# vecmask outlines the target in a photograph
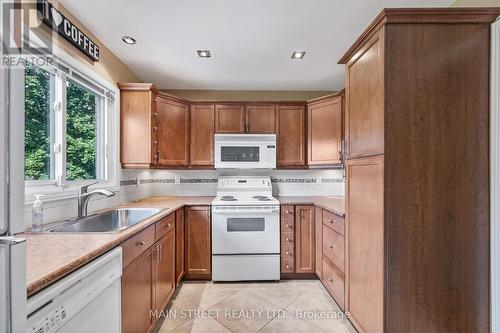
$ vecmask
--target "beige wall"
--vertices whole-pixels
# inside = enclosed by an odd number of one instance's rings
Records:
[[[463,7],[500,7],[500,0],[456,0],[452,5],[452,6]]]
[[[333,91],[266,91],[254,90],[250,91],[246,90],[176,90],[160,89],[163,91],[191,101],[304,101],[333,93]]]
[[[37,20],[32,20],[28,23],[28,18],[25,17],[25,21],[35,33],[39,34],[45,37],[52,33],[52,39],[57,46],[82,63],[91,68],[98,74],[108,81],[114,84],[118,82],[142,82],[137,76],[96,37],[73,15],[62,6],[55,1],[50,2],[75,25],[99,46],[100,52],[100,62],[94,62],[65,40],[49,28],[43,23],[38,26]],[[30,8],[32,1],[20,0],[26,8]]]

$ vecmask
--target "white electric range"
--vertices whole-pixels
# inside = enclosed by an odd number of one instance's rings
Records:
[[[272,196],[272,189],[270,177],[254,176],[245,177],[241,176],[219,177],[216,197],[212,203],[212,280],[217,281],[280,280],[280,206],[278,200]]]

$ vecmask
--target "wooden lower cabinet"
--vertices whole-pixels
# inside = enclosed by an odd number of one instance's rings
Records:
[[[359,330],[372,333],[383,332],[384,286],[384,156],[347,160],[346,189],[346,214],[348,221],[346,232],[346,303],[345,308],[350,314],[350,318]]]
[[[322,270],[323,274],[321,280],[323,284],[332,296],[342,310],[344,310],[344,297],[345,289],[344,278],[344,274],[335,267],[325,256],[322,260]]]
[[[179,208],[175,213],[175,230],[176,234],[175,241],[176,245],[175,252],[175,275],[176,285],[178,285],[182,279],[185,273],[185,229],[184,212],[184,208]]]
[[[155,308],[155,302],[153,293],[155,280],[154,271],[154,265],[153,248],[150,248],[127,266],[123,270],[121,280],[121,305],[122,333],[135,333],[150,332],[156,323],[154,317],[150,315],[150,311]]]
[[[165,308],[170,298],[173,294],[176,286],[175,275],[175,230],[171,230],[156,243],[155,268],[155,285],[154,283],[155,291],[155,309],[159,311]]]
[[[313,205],[296,206],[295,220],[295,244],[296,248],[295,255],[295,269],[296,273],[315,273],[315,217],[314,211],[315,209]]]
[[[323,218],[323,209],[315,206],[315,261],[316,263],[315,268],[315,272],[319,279],[322,280],[323,264],[322,266],[323,254],[322,248],[323,244],[322,233],[323,226],[322,222]]]
[[[185,213],[185,271],[187,277],[193,277],[210,278],[211,274],[211,217],[210,206],[191,206],[186,208]]]

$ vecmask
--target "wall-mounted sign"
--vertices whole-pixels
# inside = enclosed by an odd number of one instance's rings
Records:
[[[99,61],[99,47],[77,27],[49,3],[45,0],[37,0],[37,9],[42,21],[56,31],[61,36],[72,44],[88,57],[95,61]]]

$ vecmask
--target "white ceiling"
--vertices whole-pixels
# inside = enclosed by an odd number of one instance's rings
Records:
[[[338,60],[379,12],[383,7],[426,7],[451,5],[452,0],[237,0],[84,0],[59,0],[71,12],[145,82],[152,82],[160,88],[172,89],[285,90],[337,90],[344,87],[344,66],[336,64]],[[213,58],[206,59],[198,58],[196,50],[209,48]],[[126,45],[121,40],[122,35],[130,35],[138,40],[135,46]],[[304,60],[291,60],[293,50],[307,51]]]

